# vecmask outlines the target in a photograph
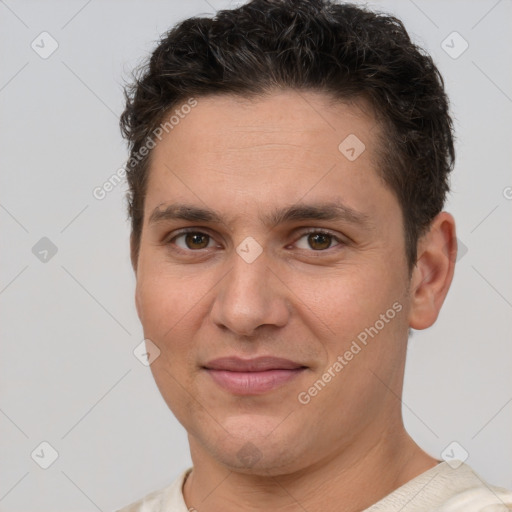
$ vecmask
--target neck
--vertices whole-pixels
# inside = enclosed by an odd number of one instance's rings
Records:
[[[184,484],[183,493],[188,508],[208,512],[243,510],[252,512],[273,510],[280,512],[302,512],[306,510],[338,510],[341,503],[343,512],[352,512],[364,510],[416,476],[433,467],[439,462],[421,450],[408,435],[400,421],[400,429],[395,426],[385,431],[362,433],[356,441],[338,452],[333,452],[310,465],[278,476],[270,476],[240,473],[228,469],[211,458],[189,437],[194,468]]]

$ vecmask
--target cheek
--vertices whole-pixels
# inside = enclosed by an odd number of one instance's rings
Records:
[[[199,279],[193,280],[178,270],[171,271],[155,262],[139,274],[137,281],[136,298],[141,321],[144,331],[144,336],[154,342],[161,351],[161,357],[151,365],[152,369],[161,372],[167,369],[174,375],[181,375],[182,379],[193,370],[195,351],[194,340],[203,320],[208,313],[208,301],[212,298],[207,294],[212,285],[205,280]]]
[[[323,286],[303,290],[313,315],[307,314],[317,327],[317,335],[322,341],[327,356],[325,362],[331,365],[341,356],[347,355],[349,362],[342,372],[347,378],[350,374],[351,388],[361,391],[371,371],[376,372],[378,368],[385,370],[394,366],[403,349],[403,340],[407,338],[406,303],[401,280],[390,272],[386,273],[378,266],[368,266],[361,268],[351,268],[338,275],[324,281]]]
[[[195,319],[200,312],[201,303],[197,304],[197,300],[191,291],[191,283],[178,278],[171,278],[154,268],[150,276],[141,274],[137,284],[137,295],[145,337],[155,342],[161,353],[149,367],[162,396],[171,410],[182,423],[187,421],[186,411],[193,406],[193,399],[190,395],[195,374],[197,361],[193,344],[195,327]]]
[[[369,322],[373,323],[393,302],[393,284],[387,277],[383,277],[380,271],[370,266],[357,266],[353,265],[330,275],[325,275],[313,282],[303,282],[302,294],[305,304],[310,307],[312,312],[330,328],[328,336],[337,340],[350,338],[360,330],[365,328]]]
[[[155,257],[151,261],[143,259],[139,265],[139,272],[137,277],[136,300],[140,318],[146,334],[161,337],[175,325],[179,325],[180,321],[192,307],[194,300],[198,301],[194,296],[194,286],[176,271],[172,273],[169,270],[169,265],[163,265]]]
[[[151,340],[159,348],[160,353],[150,367],[157,385],[162,395],[170,407],[180,403],[185,399],[181,395],[181,388],[186,387],[192,361],[188,361],[193,356],[189,341],[192,337],[187,325],[186,306],[180,298],[179,290],[171,292],[162,280],[149,280],[138,285],[138,294],[141,311],[141,320],[144,332],[144,337]]]

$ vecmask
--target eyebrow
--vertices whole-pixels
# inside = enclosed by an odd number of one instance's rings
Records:
[[[357,211],[339,202],[330,202],[317,204],[298,204],[278,209],[264,215],[261,219],[265,225],[272,228],[286,222],[318,220],[341,221],[356,225],[362,228],[369,228],[371,224],[369,216],[362,212]],[[220,213],[214,210],[178,203],[172,203],[161,209],[157,206],[150,215],[148,223],[150,225],[166,221],[179,220],[194,222],[225,223]]]

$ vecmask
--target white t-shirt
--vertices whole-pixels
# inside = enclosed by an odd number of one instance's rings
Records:
[[[470,466],[463,463],[455,469],[446,462],[441,463],[419,475],[362,512],[512,512],[512,491],[490,485],[475,473]],[[116,512],[189,512],[182,493],[183,485],[192,468],[183,471],[170,485],[162,489],[152,492],[142,499]],[[455,467],[454,461],[449,462]]]

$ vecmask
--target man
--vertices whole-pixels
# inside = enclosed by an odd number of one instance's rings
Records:
[[[122,511],[359,511],[494,510],[509,510],[512,493],[487,484],[465,464],[448,464],[424,452],[404,430],[400,402],[409,329],[425,329],[435,322],[452,281],[457,248],[454,217],[442,210],[454,161],[452,126],[442,79],[431,59],[411,42],[400,20],[355,6],[317,0],[255,0],[238,8],[219,12],[215,18],[188,18],[166,34],[127,94],[127,106],[120,123],[132,150],[128,164],[129,210],[132,219],[131,256],[137,280],[136,305],[144,330],[153,375],[166,403],[187,431],[193,464],[175,481]]]

